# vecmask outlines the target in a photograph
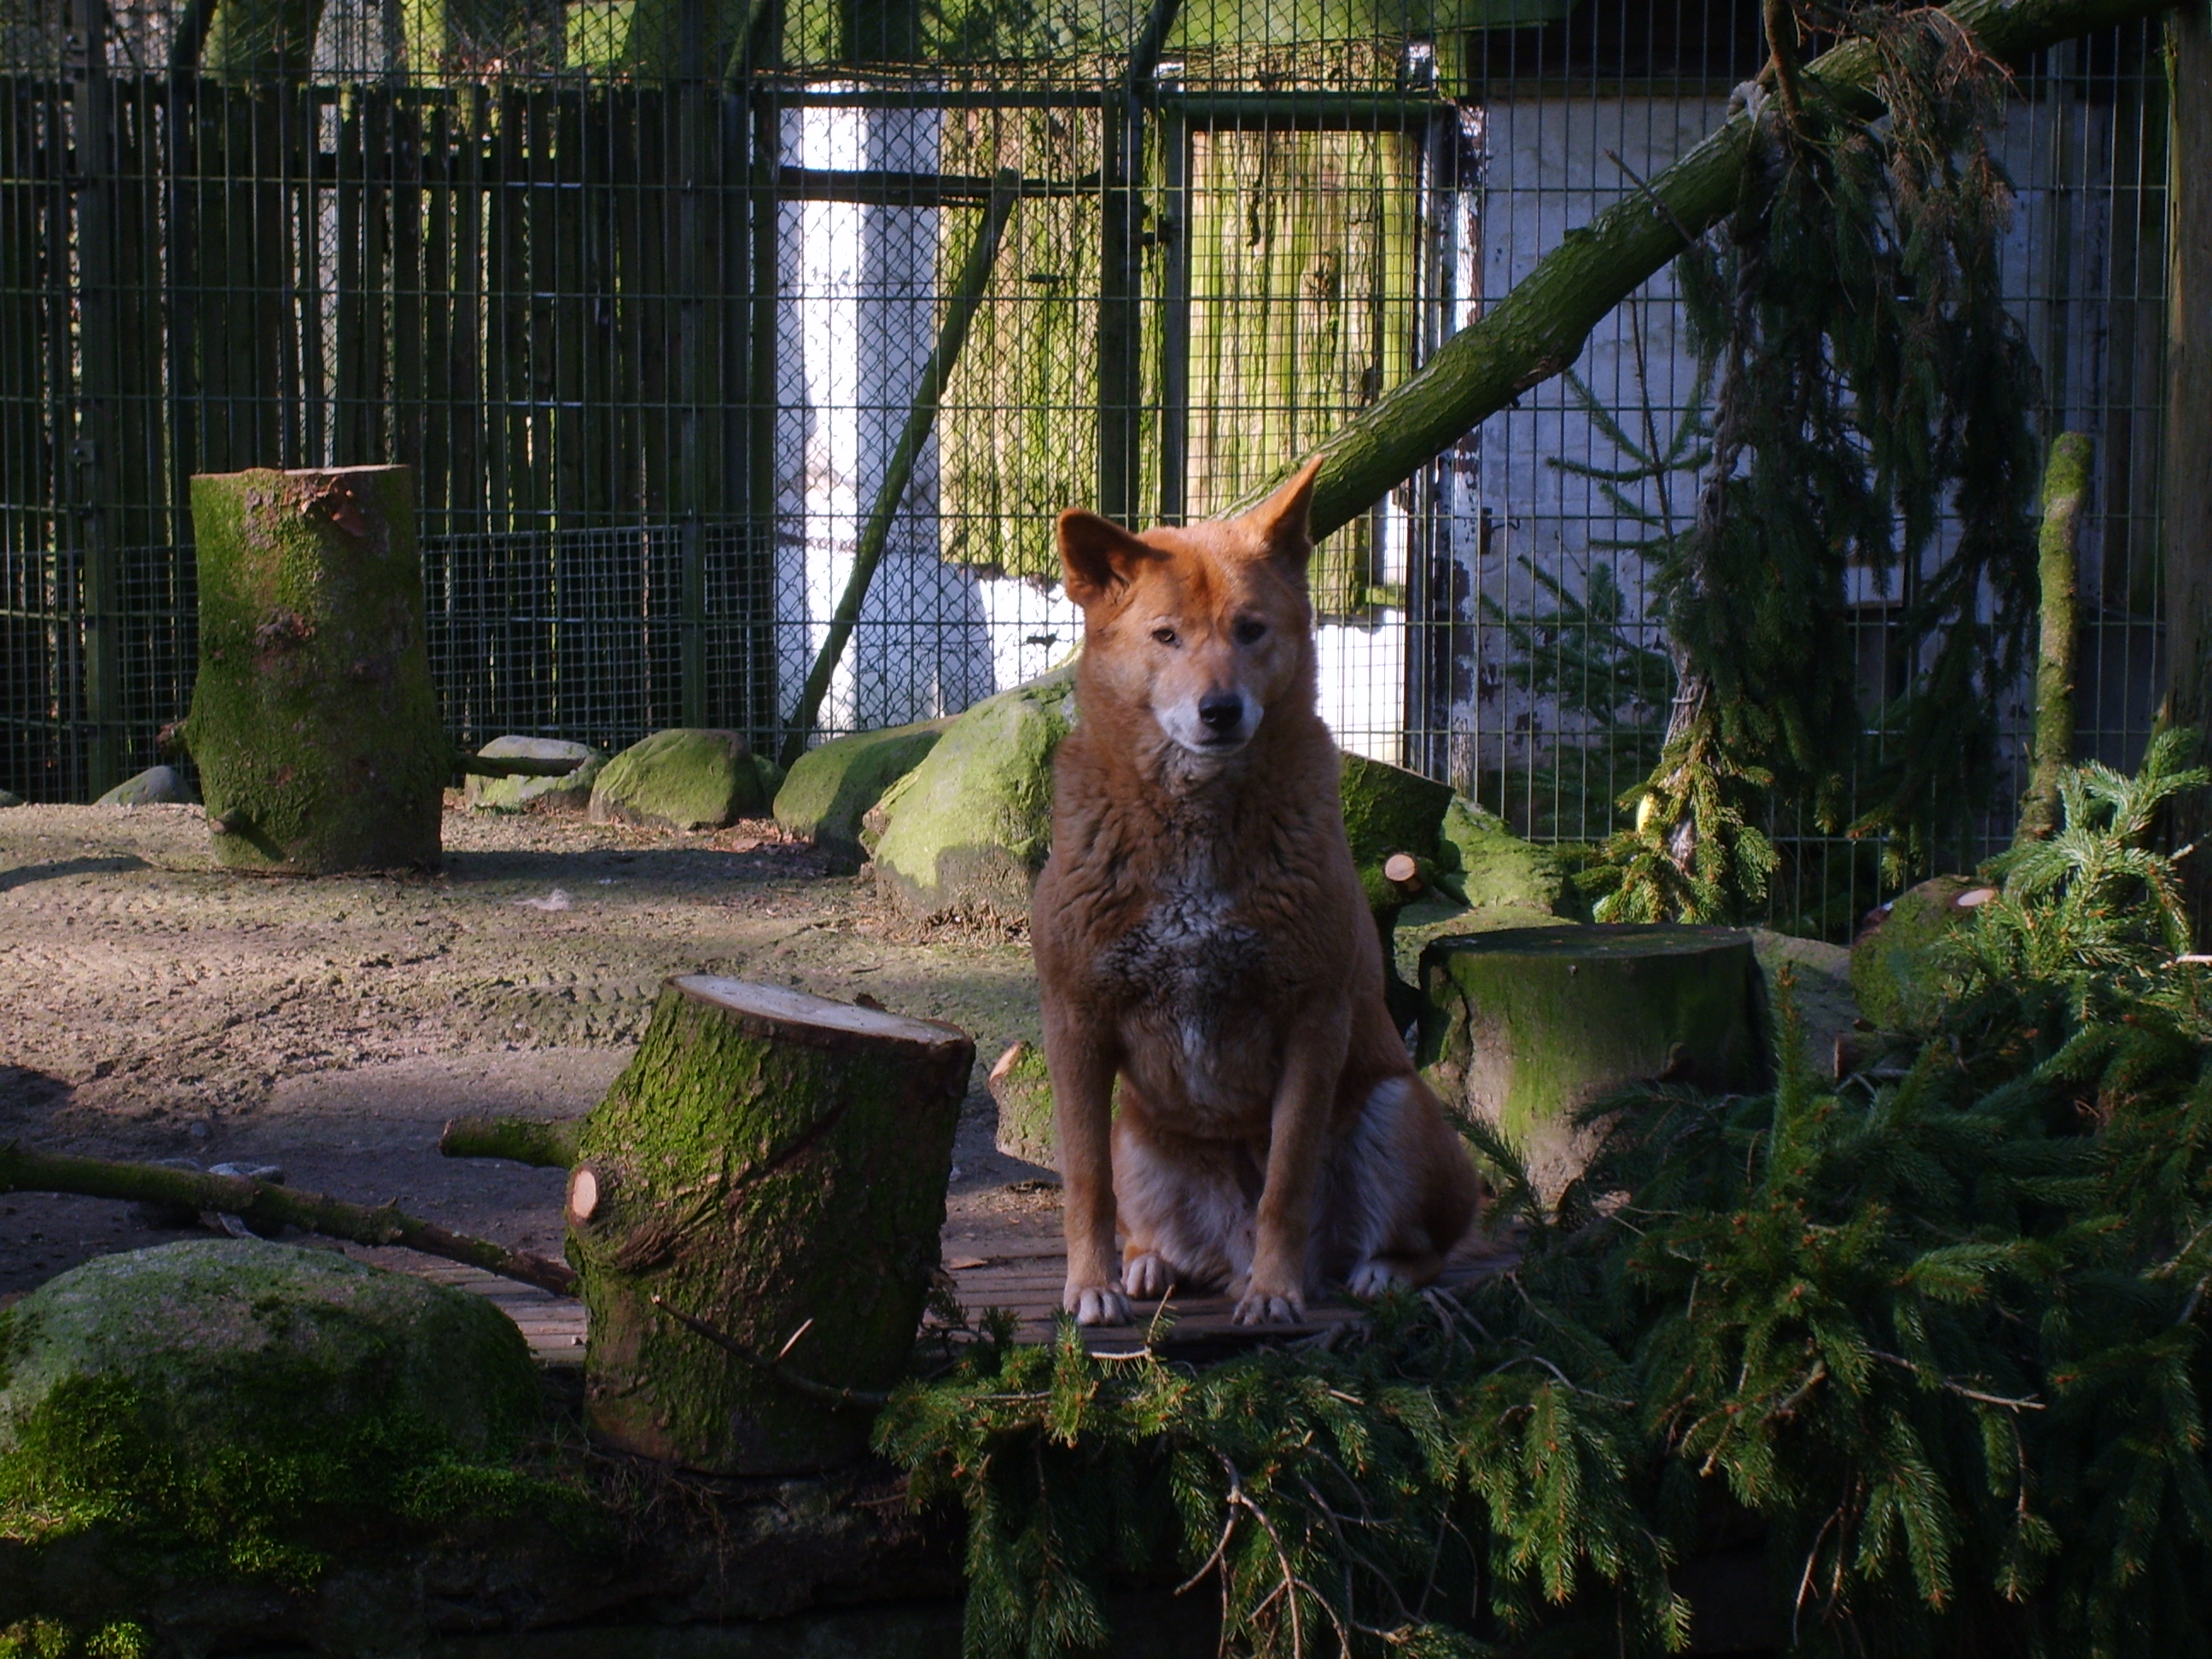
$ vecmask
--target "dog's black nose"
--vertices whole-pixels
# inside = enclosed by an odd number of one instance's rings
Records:
[[[1199,718],[1210,732],[1219,732],[1232,731],[1241,723],[1243,709],[1242,696],[1232,692],[1211,694],[1201,698],[1198,707]]]

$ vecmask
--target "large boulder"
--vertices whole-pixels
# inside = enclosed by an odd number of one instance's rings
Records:
[[[135,806],[152,805],[190,804],[195,798],[176,769],[165,764],[149,768],[113,787],[96,799],[94,805],[106,806]]]
[[[773,797],[775,774],[753,756],[743,735],[728,730],[678,728],[657,732],[617,754],[599,775],[591,795],[588,815],[593,823],[623,823],[647,827],[692,830],[721,828],[740,818],[764,815]]]
[[[586,811],[597,781],[610,757],[588,745],[568,740],[508,734],[492,740],[477,751],[485,759],[519,758],[576,762],[578,769],[564,776],[468,776],[464,796],[470,810],[480,811]]]
[[[856,866],[865,855],[861,837],[863,818],[892,786],[920,765],[952,722],[949,718],[841,737],[810,750],[794,763],[773,802],[776,822],[787,833],[806,839]]]
[[[1942,993],[1942,945],[1947,936],[1997,893],[1996,886],[1961,875],[1938,875],[1905,890],[1876,912],[1850,947],[1850,981],[1862,1016],[1880,1030],[1910,1032],[1925,1030],[1940,1012]]]
[[[1026,919],[1033,884],[1050,848],[1054,755],[1074,721],[1073,669],[1070,665],[977,703],[952,721],[923,761],[887,791],[871,816],[884,825],[872,850],[878,884],[902,909],[919,917],[953,915],[1004,921]]]
[[[310,1534],[337,1516],[393,1504],[411,1472],[506,1455],[538,1425],[540,1385],[520,1331],[486,1299],[322,1251],[247,1239],[189,1241],[94,1260],[52,1280],[0,1316],[0,1517],[32,1518],[35,1534],[102,1522],[211,1547],[237,1566],[295,1571]]]
[[[1587,903],[1562,860],[1553,852],[1516,836],[1499,817],[1455,795],[1443,816],[1438,832],[1438,884],[1473,909],[1500,908],[1540,912],[1579,920],[1588,920]]]

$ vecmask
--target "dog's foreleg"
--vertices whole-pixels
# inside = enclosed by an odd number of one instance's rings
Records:
[[[1117,1325],[1129,1322],[1129,1304],[1120,1284],[1110,1148],[1111,1097],[1119,1057],[1091,1030],[1048,1001],[1045,1009],[1045,1048],[1054,1103],[1056,1146],[1062,1180],[1063,1219],[1068,1260],[1062,1305],[1083,1325]]]
[[[1331,1108],[1347,1054],[1350,1027],[1349,1006],[1339,998],[1334,1006],[1312,1008],[1294,1024],[1272,1106],[1265,1180],[1257,1209],[1253,1269],[1233,1317],[1240,1324],[1295,1322],[1304,1319],[1308,1258],[1321,1160],[1328,1142]]]

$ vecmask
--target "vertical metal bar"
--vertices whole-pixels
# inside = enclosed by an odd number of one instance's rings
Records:
[[[702,198],[711,114],[705,66],[703,0],[682,0],[679,23],[677,247],[681,295],[678,319],[678,476],[681,481],[680,705],[685,726],[705,726],[708,701],[705,645],[706,608],[702,514],[707,493],[705,470],[709,452],[701,426],[707,398],[708,281]]]
[[[1159,517],[1164,523],[1181,524],[1188,514],[1192,282],[1190,234],[1192,134],[1187,117],[1177,112],[1164,118],[1161,128],[1164,185],[1158,230],[1163,271],[1161,372],[1159,422]]]
[[[760,32],[747,95],[751,114],[749,197],[751,210],[750,355],[747,489],[747,556],[755,585],[757,623],[750,656],[756,741],[766,738],[781,724],[775,596],[776,575],[775,449],[777,429],[780,250],[776,180],[781,150],[781,111],[770,77],[781,58],[782,5],[771,0],[757,26]]]
[[[73,118],[76,167],[72,179],[78,259],[82,378],[66,470],[71,511],[64,513],[77,554],[78,583],[75,597],[82,640],[86,788],[95,795],[120,782],[123,744],[118,593],[112,501],[105,468],[117,459],[114,400],[119,393],[118,281],[114,246],[117,180],[113,176],[113,100],[106,67],[105,0],[75,0],[71,13],[76,79]]]

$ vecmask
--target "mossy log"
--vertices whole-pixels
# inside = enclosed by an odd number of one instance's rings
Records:
[[[198,764],[217,860],[232,867],[305,874],[438,865],[442,793],[455,758],[441,726],[427,656],[423,591],[410,470],[393,466],[201,475],[191,481],[199,608],[198,678],[183,735]]]
[[[1553,1203],[1586,1165],[1599,1131],[1577,1121],[1591,1103],[1638,1081],[1658,1079],[1722,1090],[1761,1087],[1768,1069],[1763,983],[1750,935],[1721,928],[1668,926],[1569,926],[1513,929],[1434,940],[1422,954],[1420,1058],[1425,1074],[1450,1109],[1491,1128],[1522,1158],[1538,1196]]]
[[[2050,838],[2061,824],[2059,780],[2071,761],[2075,729],[2075,704],[2080,532],[2089,488],[2092,443],[2087,433],[2062,433],[2053,443],[2042,487],[2042,520],[2039,538],[2039,615],[2031,775],[2019,815],[2014,844]]]
[[[169,1166],[35,1152],[12,1142],[0,1145],[0,1191],[46,1191],[127,1200],[173,1210],[235,1215],[250,1224],[287,1226],[370,1246],[397,1245],[464,1263],[562,1294],[574,1294],[576,1274],[565,1264],[447,1229],[399,1210],[395,1202],[367,1207],[241,1176],[215,1175]]]
[[[667,981],[635,1059],[581,1125],[568,1189],[569,1249],[591,1317],[586,1362],[587,1413],[594,1432],[616,1446],[712,1474],[766,1474],[824,1468],[863,1450],[873,1413],[851,1397],[889,1388],[906,1370],[938,1256],[954,1131],[974,1057],[972,1041],[956,1028],[729,979],[692,975]]]
[[[575,1160],[577,1135],[581,1119],[493,1118],[468,1116],[448,1121],[442,1132],[438,1147],[444,1157],[459,1158],[501,1158],[539,1167],[573,1168]]]

